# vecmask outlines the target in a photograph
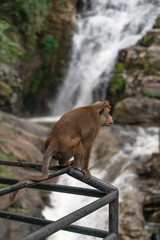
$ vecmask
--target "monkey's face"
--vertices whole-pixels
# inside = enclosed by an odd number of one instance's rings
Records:
[[[113,119],[112,119],[111,115],[109,115],[107,121],[106,122],[106,126],[108,126],[113,123]]]
[[[108,126],[113,123],[113,120],[110,114],[109,115],[110,110],[111,109],[107,107],[105,108],[104,109],[101,115],[102,126]]]
[[[101,121],[102,126],[108,126],[113,123],[113,120],[110,114],[109,114],[111,107],[108,101],[101,102],[99,101],[93,104],[93,105],[97,110],[99,114]]]

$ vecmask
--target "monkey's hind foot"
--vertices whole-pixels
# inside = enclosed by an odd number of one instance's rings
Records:
[[[91,174],[89,170],[87,169],[82,169],[82,171],[84,174],[83,180],[86,184],[91,178]]]

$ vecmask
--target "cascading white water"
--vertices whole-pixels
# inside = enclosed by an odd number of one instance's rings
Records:
[[[117,1],[109,0],[83,0],[84,6],[82,11],[78,16],[76,32],[73,38],[73,41],[71,54],[71,58],[68,69],[64,78],[64,82],[57,94],[57,99],[50,103],[50,106],[52,110],[52,115],[60,115],[72,108],[77,106],[89,104],[96,100],[105,100],[107,85],[114,68],[116,60],[119,50],[132,46],[152,27],[157,16],[160,11],[160,0],[115,0]]]

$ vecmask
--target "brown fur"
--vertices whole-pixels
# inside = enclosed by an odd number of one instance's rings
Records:
[[[88,181],[91,176],[90,172],[88,169],[89,163],[89,159],[93,143],[101,127],[110,125],[113,121],[111,116],[109,115],[110,107],[108,100],[103,102],[97,102],[91,105],[74,109],[64,114],[60,119],[54,126],[50,134],[45,142],[45,151],[43,161],[42,173],[43,175],[39,177],[33,176],[29,176],[19,181],[29,180],[42,181],[48,178],[49,172],[49,163],[52,158],[58,160],[60,166],[66,166],[70,164],[69,158],[74,157],[73,166],[75,168],[80,168],[84,173],[84,181]],[[16,192],[12,194],[12,201],[17,193]]]

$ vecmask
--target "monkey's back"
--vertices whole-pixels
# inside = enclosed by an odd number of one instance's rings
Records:
[[[69,136],[72,138],[79,136],[83,137],[84,138],[93,132],[96,132],[100,129],[101,125],[100,119],[98,114],[94,107],[89,106],[87,107],[80,107],[72,110],[64,114],[55,125],[53,128],[51,134],[53,139],[54,138],[56,137],[60,138],[65,136]]]

